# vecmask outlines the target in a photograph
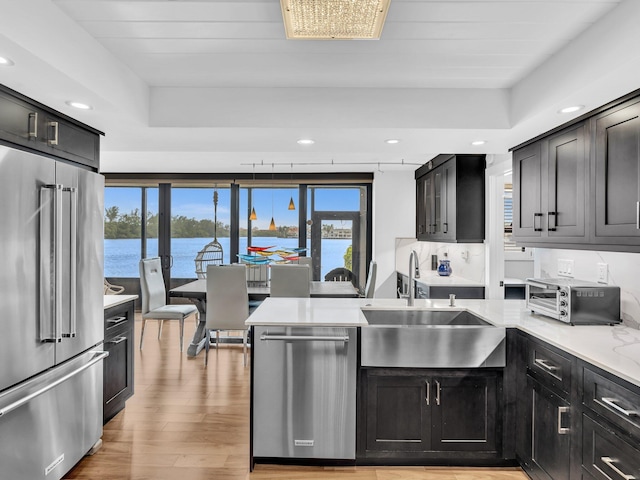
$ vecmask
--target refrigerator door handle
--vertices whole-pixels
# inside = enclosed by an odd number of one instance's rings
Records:
[[[7,405],[0,409],[0,418],[5,415],[13,411],[37,397],[43,394],[80,373],[106,358],[109,354],[108,352],[100,351],[90,351],[86,353],[93,355],[92,357],[88,362],[73,370],[50,382],[48,382],[42,387],[25,395],[17,400]]]
[[[70,268],[69,272],[70,294],[69,331],[61,333],[63,337],[70,338],[76,337],[77,323],[77,300],[76,296],[77,286],[77,196],[77,189],[74,187],[64,187],[63,192],[70,194],[70,254]]]
[[[62,214],[62,204],[61,199],[62,185],[56,184],[48,184],[42,186],[40,190],[40,260],[40,317],[39,334],[41,342],[61,342],[60,322],[62,317],[61,289],[57,288],[61,281],[62,272],[59,267],[62,255],[62,232],[60,225]],[[52,201],[53,207],[50,216],[45,213],[48,209],[48,204]]]

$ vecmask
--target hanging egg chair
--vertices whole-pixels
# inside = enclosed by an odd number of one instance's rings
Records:
[[[213,241],[207,244],[203,249],[199,251],[195,259],[195,267],[197,278],[202,279],[206,278],[207,265],[221,265],[223,262],[223,250],[222,246],[217,239],[217,214],[218,192],[214,191],[213,197],[214,209],[214,237]]]

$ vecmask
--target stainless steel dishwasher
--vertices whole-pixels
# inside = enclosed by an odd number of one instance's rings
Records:
[[[256,326],[254,331],[253,426],[253,458],[355,459],[357,346],[357,328],[302,327],[266,327]]]

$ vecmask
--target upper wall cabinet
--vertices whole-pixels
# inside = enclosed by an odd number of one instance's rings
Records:
[[[640,98],[610,111],[597,116],[593,120],[594,125],[595,143],[593,155],[595,172],[595,222],[594,241],[598,243],[609,243],[638,245],[640,233]]]
[[[485,235],[484,199],[485,155],[454,155],[444,154],[436,157],[416,171],[416,235],[418,240],[427,241],[469,243],[480,243],[484,241]]]
[[[567,248],[628,251],[640,252],[640,90],[617,100],[552,131],[513,149],[514,218],[513,233],[518,244],[551,248]]]
[[[513,234],[519,241],[542,242],[564,242],[579,243],[584,242],[589,238],[586,226],[586,186],[588,182],[588,165],[585,161],[585,124],[583,123],[517,150],[513,154],[514,211],[513,226]]]
[[[0,85],[0,140],[43,153],[75,162],[89,167],[94,170],[99,170],[99,148],[100,132],[70,118]]]

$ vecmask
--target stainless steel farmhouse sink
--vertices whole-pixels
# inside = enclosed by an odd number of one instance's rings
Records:
[[[402,325],[406,326],[410,325],[441,326],[463,326],[467,325],[488,326],[494,326],[489,323],[467,311],[462,310],[426,310],[404,309],[395,310],[375,309],[362,309],[364,315],[370,325]]]
[[[379,367],[434,368],[459,368],[504,367],[506,362],[506,330],[502,327],[497,327],[465,310],[447,310],[387,309],[363,308],[362,312],[370,325],[361,329],[361,365]]]

